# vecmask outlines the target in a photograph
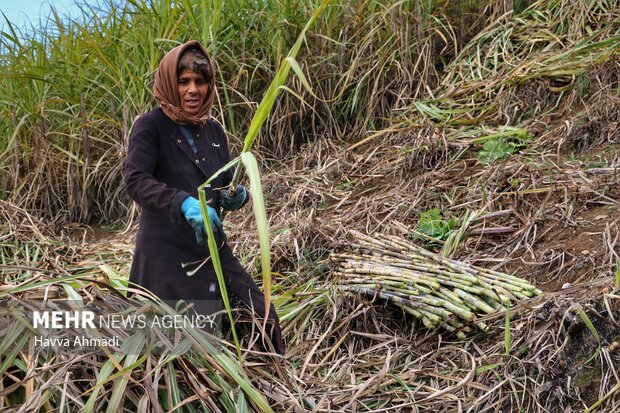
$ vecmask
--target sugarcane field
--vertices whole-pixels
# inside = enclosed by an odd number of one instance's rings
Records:
[[[128,412],[306,412],[569,413],[620,412],[620,3],[616,0],[272,0],[49,0],[26,12],[27,2],[0,2],[0,411],[17,413]]]

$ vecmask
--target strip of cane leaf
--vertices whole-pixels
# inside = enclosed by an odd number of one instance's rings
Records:
[[[168,382],[169,386],[168,389],[170,400],[169,402],[171,406],[176,406],[180,404],[181,400],[181,396],[179,387],[176,378],[176,374],[173,363],[169,363],[167,366],[168,372]]]
[[[600,346],[600,336],[598,332],[590,319],[581,307],[582,306],[576,305],[575,309],[578,314],[582,319],[599,344]]]
[[[506,308],[505,325],[504,340],[505,354],[506,356],[510,356],[511,335],[510,324],[510,303],[507,303]]]
[[[197,347],[206,349],[208,354],[213,358],[221,369],[227,373],[241,388],[253,403],[262,411],[266,413],[273,412],[271,408],[260,392],[255,388],[247,378],[242,368],[229,354],[228,350],[223,348],[217,349],[209,341],[208,337],[194,329],[188,329],[189,337],[195,342]]]
[[[207,243],[213,266],[217,277],[220,290],[220,294],[230,321],[232,333],[236,348],[238,357],[240,361],[242,360],[241,353],[240,344],[234,324],[234,321],[230,304],[230,300],[228,296],[227,289],[217,245],[215,239],[208,216],[206,195],[204,190],[199,190],[198,192],[202,215],[205,223],[205,227],[207,234]]]
[[[121,403],[125,395],[125,391],[129,378],[128,378],[132,370],[142,364],[143,360],[145,360],[148,354],[146,354],[142,357],[141,361],[137,362],[138,358],[144,347],[145,343],[145,337],[144,332],[139,331],[127,339],[121,347],[121,351],[126,355],[124,363],[124,369],[119,373],[123,375],[114,383],[112,394],[107,407],[106,413],[115,413],[119,411]]]
[[[68,298],[69,298],[71,307],[75,310],[82,308],[84,308],[84,304],[83,300],[81,296],[73,287],[68,284],[62,283],[61,285],[67,294]]]
[[[237,399],[236,408],[237,408],[237,412],[242,413],[249,413],[250,411],[248,404],[246,400],[243,392],[239,392]]]
[[[287,57],[286,56],[286,60],[293,70],[301,82],[304,87],[315,99],[321,99],[315,95],[302,69],[299,65],[295,58],[291,56]]]
[[[264,201],[260,176],[256,159],[251,152],[243,152],[240,156],[247,173],[250,183],[254,213],[258,230],[261,259],[261,264],[265,305],[264,321],[267,321],[271,300],[271,279],[270,250],[269,231],[267,221]]]
[[[4,374],[9,367],[14,364],[14,361],[17,356],[24,347],[29,339],[29,335],[24,334],[16,343],[12,350],[7,353],[3,352],[3,362],[0,366],[0,375],[4,375]]]
[[[96,384],[85,392],[85,394],[91,392],[91,394],[84,408],[84,412],[88,413],[92,413],[94,410],[96,400],[101,389],[105,384],[113,380],[116,375],[111,376],[111,375],[116,367],[125,357],[129,353],[124,350],[133,348],[133,343],[137,334],[134,335],[127,338],[123,343],[121,350],[110,357],[105,363],[97,375],[97,380]]]
[[[84,278],[84,275],[71,275],[71,276],[52,278],[43,281],[32,283],[25,283],[9,290],[0,291],[0,298],[2,298],[9,294],[13,294],[26,291],[35,290],[39,289],[40,287],[63,282],[73,281]]]
[[[92,413],[94,410],[94,405],[98,396],[99,392],[104,384],[108,382],[108,379],[114,370],[115,364],[110,358],[104,364],[97,376],[97,383],[90,389],[86,392],[92,392],[84,408],[84,413]],[[119,360],[122,356],[117,353],[114,357],[119,356]]]
[[[601,398],[586,410],[585,409],[584,413],[590,413],[594,411],[599,406],[612,396],[620,391],[620,383],[617,383],[606,395]]]
[[[597,348],[593,354],[586,362],[587,363],[591,361],[599,352],[601,348],[601,341],[600,336],[598,332],[590,319],[578,303],[575,307],[577,313],[584,322],[592,334],[596,339],[598,344]]]

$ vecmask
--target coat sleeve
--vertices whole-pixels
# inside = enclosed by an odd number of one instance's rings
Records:
[[[139,118],[134,124],[128,146],[128,152],[124,167],[124,179],[127,191],[130,197],[142,207],[150,210],[169,214],[171,222],[177,223],[184,220],[181,210],[181,204],[190,194],[184,191],[171,187],[155,178],[155,173],[157,162],[159,142],[159,135],[155,122],[146,114]]]

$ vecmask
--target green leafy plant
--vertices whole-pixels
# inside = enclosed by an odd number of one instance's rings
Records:
[[[441,212],[438,208],[434,208],[421,213],[417,231],[429,237],[439,240],[445,240],[453,229],[457,223],[457,220],[453,218],[449,220],[445,220]]]
[[[503,159],[517,151],[519,147],[515,142],[508,141],[506,138],[497,138],[486,141],[483,147],[478,153],[479,162],[484,165],[488,165],[499,159]]]
[[[526,145],[532,138],[531,134],[525,129],[521,128],[505,127],[498,131],[487,134],[483,136],[472,140],[473,143],[484,142],[482,149],[477,154],[479,162],[484,165],[488,165],[499,159],[504,159]]]

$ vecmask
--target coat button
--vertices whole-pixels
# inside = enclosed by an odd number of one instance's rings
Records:
[[[203,158],[202,157],[202,161],[205,161],[207,159]]]
[[[199,132],[197,135],[196,133],[196,137],[199,138],[200,136]]]
[[[181,141],[180,138],[179,140],[178,138],[177,143],[179,143],[180,145]]]
[[[195,161],[198,165],[199,161],[197,158]]]

